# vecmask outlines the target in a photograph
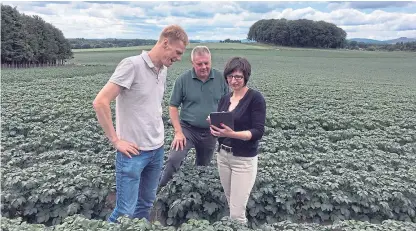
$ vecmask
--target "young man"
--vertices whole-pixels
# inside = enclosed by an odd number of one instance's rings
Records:
[[[116,207],[107,221],[115,222],[119,216],[124,215],[134,218],[145,218],[149,220],[150,210],[156,196],[156,192],[163,164],[164,150],[164,127],[162,119],[162,103],[168,67],[181,58],[189,41],[187,35],[183,29],[175,24],[164,28],[156,45],[148,52],[144,51],[139,55],[126,58],[120,62],[108,82],[98,94],[93,103],[97,118],[107,137],[116,149]],[[110,104],[116,98],[116,131],[113,127]]]
[[[171,149],[159,187],[165,186],[179,168],[191,148],[195,148],[196,152],[196,166],[205,166],[209,164],[212,158],[215,147],[216,140],[210,133],[210,129],[209,124],[206,119],[210,113],[216,111],[220,98],[229,92],[229,88],[221,72],[215,69],[211,69],[211,54],[209,50],[206,46],[197,46],[192,50],[191,57],[193,69],[187,71],[176,80],[171,97],[169,110],[171,122],[175,131],[174,139],[171,145]],[[181,107],[181,112],[179,117],[179,107]]]

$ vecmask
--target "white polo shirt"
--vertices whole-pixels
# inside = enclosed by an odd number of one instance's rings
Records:
[[[137,144],[140,150],[153,150],[161,147],[164,143],[164,127],[162,117],[162,105],[166,82],[167,72],[167,67],[163,66],[160,71],[156,74],[155,67],[146,51],[139,55],[130,57],[124,59],[119,63],[109,81],[123,87],[116,99],[116,131],[119,138],[133,143]]]

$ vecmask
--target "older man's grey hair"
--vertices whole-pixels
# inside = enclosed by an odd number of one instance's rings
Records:
[[[191,61],[194,61],[194,57],[198,55],[198,56],[207,55],[211,55],[209,48],[206,46],[198,46],[194,47],[191,53]]]

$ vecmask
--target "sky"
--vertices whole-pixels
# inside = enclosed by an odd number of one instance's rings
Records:
[[[61,30],[66,38],[94,38],[157,39],[162,29],[169,24],[179,24],[185,29],[190,39],[203,40],[246,39],[250,26],[260,19],[276,19],[285,18],[289,20],[306,19],[317,21],[321,20],[333,23],[347,32],[347,39],[356,38],[364,38],[382,40],[394,39],[401,37],[416,38],[416,1],[354,1],[350,2],[340,1],[281,1],[277,2],[255,1],[135,1],[130,2],[114,1],[57,1],[51,2],[43,1],[17,2],[3,1],[3,4],[16,7],[19,12],[28,15],[37,15]]]

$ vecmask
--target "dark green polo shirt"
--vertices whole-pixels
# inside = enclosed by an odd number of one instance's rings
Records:
[[[171,95],[170,104],[171,106],[180,107],[180,119],[194,126],[204,128],[208,128],[209,124],[206,120],[209,114],[209,113],[217,111],[217,107],[221,97],[229,92],[229,88],[221,72],[215,69],[211,68],[210,77],[204,82],[198,79],[193,68],[187,71],[177,78]]]

